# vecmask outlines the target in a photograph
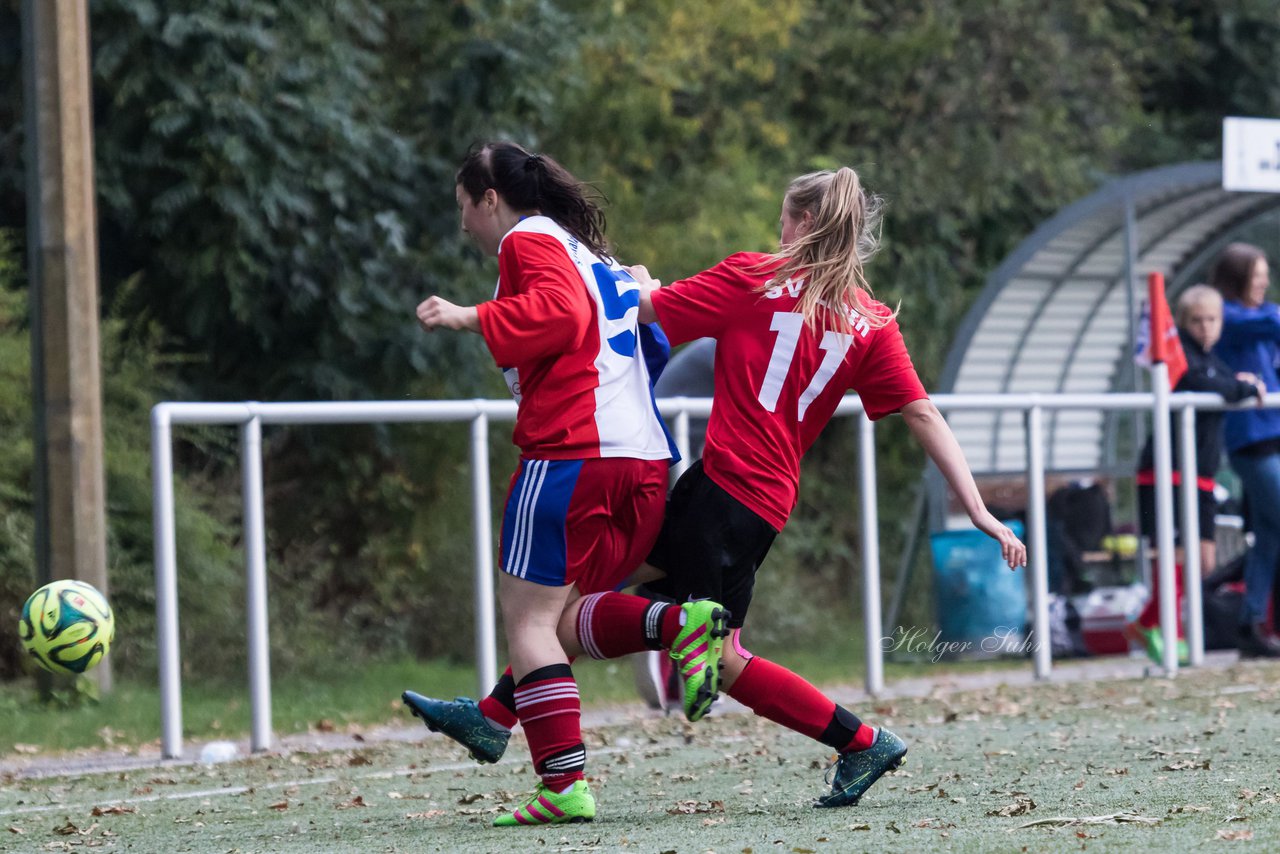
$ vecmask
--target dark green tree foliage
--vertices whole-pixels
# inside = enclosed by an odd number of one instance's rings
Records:
[[[25,228],[24,196],[26,191],[22,172],[23,121],[21,29],[17,1],[0,2],[0,228]]]
[[[1208,3],[1197,0],[1178,0],[1155,5],[1177,23],[1179,37],[1170,51],[1166,44],[1143,56],[1149,83],[1143,90],[1143,104],[1152,121],[1137,129],[1133,146],[1136,160],[1143,165],[1190,159],[1217,159],[1221,153],[1221,117],[1228,116],[1280,117],[1280,51],[1280,11],[1272,0],[1224,0]]]
[[[405,321],[416,295],[405,259],[410,238],[406,213],[416,203],[416,159],[409,141],[386,126],[376,84],[384,19],[377,3],[354,0],[316,4],[223,0],[158,4],[144,0],[106,0],[93,4],[98,157],[106,292],[123,276],[140,274],[125,309],[131,316],[156,319],[181,349],[203,354],[198,386],[204,395],[235,398],[364,397],[406,377],[412,330]]]

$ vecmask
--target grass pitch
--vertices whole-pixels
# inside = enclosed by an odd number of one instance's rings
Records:
[[[0,781],[0,850],[33,851],[99,849],[143,852],[528,851],[748,852],[948,851],[1185,851],[1228,847],[1274,851],[1280,836],[1280,665],[1251,664],[1185,672],[1177,678],[1032,685],[878,701],[855,711],[900,733],[912,746],[903,769],[881,780],[857,807],[816,811],[810,803],[821,791],[828,752],[816,743],[746,714],[717,714],[697,725],[627,710],[609,714],[604,724],[588,724],[589,774],[600,811],[595,823],[535,829],[489,827],[495,814],[518,803],[533,784],[523,739],[515,738],[502,764],[478,767],[452,744],[421,729],[416,741],[370,741],[350,749],[272,755],[212,766],[171,764],[127,771]]]

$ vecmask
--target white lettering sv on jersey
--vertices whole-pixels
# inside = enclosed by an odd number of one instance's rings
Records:
[[[765,292],[764,296],[768,299],[780,299],[784,294],[794,298],[798,298],[805,285],[805,278],[794,279],[790,276],[780,285],[776,285]],[[866,318],[851,309],[846,309],[845,313],[854,330],[860,337],[865,338],[869,332],[870,326]],[[836,310],[827,300],[819,300],[819,304],[830,310]]]

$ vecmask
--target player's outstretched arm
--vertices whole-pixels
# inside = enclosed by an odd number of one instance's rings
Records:
[[[986,508],[961,448],[939,410],[929,399],[925,398],[906,405],[901,410],[910,430],[959,498],[966,512],[976,527],[1000,543],[1003,558],[1011,568],[1026,566],[1027,560],[1026,547],[1010,529],[995,518]]]

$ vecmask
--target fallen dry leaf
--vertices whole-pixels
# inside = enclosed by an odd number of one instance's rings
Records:
[[[1193,770],[1210,770],[1210,760],[1206,759],[1199,761],[1188,759],[1163,766],[1161,770],[1168,771]]]
[[[137,808],[132,806],[120,806],[118,805],[105,808],[95,806],[91,811],[91,815],[97,817],[108,815],[132,814],[137,812]]]
[[[406,814],[406,819],[432,819],[448,814],[445,810],[434,809],[423,812]]]
[[[1217,838],[1230,841],[1248,841],[1253,839],[1254,835],[1252,831],[1247,829],[1239,830],[1217,830]]]
[[[269,808],[274,810],[281,811],[288,809],[289,805],[288,801],[284,800],[270,805]]]
[[[364,801],[362,796],[357,795],[349,801],[335,805],[335,809],[361,808],[369,806]]]
[[[1016,798],[1015,802],[1004,807],[994,810],[988,812],[986,815],[996,817],[1009,817],[1021,815],[1028,813],[1036,808],[1036,803],[1029,797],[1025,796],[1021,796]]]
[[[694,800],[683,800],[678,802],[674,807],[668,809],[667,813],[672,815],[720,812],[724,812],[724,806],[723,801],[715,800],[705,803]]]

